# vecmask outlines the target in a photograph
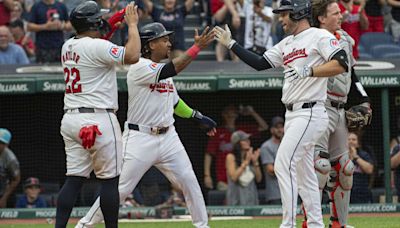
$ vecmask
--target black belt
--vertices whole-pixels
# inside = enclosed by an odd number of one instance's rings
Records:
[[[309,102],[307,103],[302,103],[304,104],[300,107],[303,109],[311,108],[318,102]],[[293,111],[293,104],[285,104],[286,109],[290,111]]]
[[[337,109],[341,109],[345,108],[345,106],[346,104],[341,102],[331,101],[330,102],[331,106],[337,108]]]
[[[145,129],[140,127],[139,125],[135,124],[128,123],[128,127],[130,130],[134,130],[138,131],[145,132],[156,135],[163,134],[165,134],[169,129],[169,127],[150,127]]]
[[[97,110],[94,108],[90,108],[80,107],[82,108],[70,109],[68,109],[64,110],[64,113],[67,113],[68,111],[69,110],[78,110],[79,113],[95,113],[96,111]],[[115,112],[114,109],[96,109],[98,110],[106,110],[104,111],[113,113]]]

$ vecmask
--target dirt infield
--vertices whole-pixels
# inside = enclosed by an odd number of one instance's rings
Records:
[[[1,219],[1,224],[5,224],[3,225],[10,224],[54,224],[55,220],[50,218],[46,219],[43,218],[39,219]],[[399,217],[400,213],[352,213],[354,214],[350,214],[350,217]],[[274,219],[281,218],[281,216],[256,216],[258,217],[253,217],[253,219],[267,219],[269,218]],[[75,224],[77,223],[79,219],[75,218],[73,218],[69,220],[70,225],[71,224]],[[300,219],[302,218],[302,215],[300,215],[296,216]],[[329,215],[324,215],[324,217],[329,217]]]

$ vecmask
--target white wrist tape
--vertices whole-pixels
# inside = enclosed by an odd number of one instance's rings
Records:
[[[233,48],[231,47],[237,42],[233,39],[228,43],[228,47],[227,45],[228,49],[229,49]]]

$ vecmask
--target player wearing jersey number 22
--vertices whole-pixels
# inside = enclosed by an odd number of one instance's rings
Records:
[[[282,101],[286,107],[285,133],[280,144],[275,162],[275,173],[277,177],[281,194],[283,213],[283,219],[280,227],[296,227],[297,198],[299,193],[302,198],[308,215],[307,227],[324,227],[321,210],[318,182],[314,169],[314,163],[313,159],[315,143],[326,130],[328,125],[328,118],[324,104],[327,97],[327,78],[344,72],[348,69],[346,52],[339,47],[337,39],[328,31],[311,27],[308,20],[311,15],[311,2],[307,0],[282,0],[280,7],[272,12],[279,14],[279,18],[287,37],[260,56],[248,51],[232,40],[229,28],[223,29],[219,27],[215,28],[217,40],[232,50],[243,61],[257,70],[262,70],[284,66],[284,82],[282,92]]]
[[[118,46],[108,41],[99,38],[108,32],[109,26],[102,16],[109,10],[100,9],[95,1],[86,1],[73,9],[70,16],[72,25],[77,32],[76,36],[66,41],[62,48],[62,57],[61,61],[64,71],[65,86],[64,107],[65,113],[61,122],[61,134],[64,138],[67,166],[66,180],[59,194],[57,203],[56,228],[66,227],[71,212],[84,180],[88,178],[92,170],[101,183],[100,193],[101,197],[100,207],[103,209],[106,227],[117,227],[119,203],[118,185],[122,159],[122,138],[119,123],[115,114],[118,108],[118,99],[116,73],[115,65],[120,64],[133,64],[139,60],[141,44],[137,26],[138,21],[137,6],[130,4],[126,7],[125,21],[128,26],[128,41],[125,47]]]

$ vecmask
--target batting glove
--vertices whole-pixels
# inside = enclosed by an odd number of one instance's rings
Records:
[[[290,67],[283,71],[285,80],[288,80],[288,82],[292,82],[295,80],[307,77],[311,77],[313,75],[313,71],[312,68],[307,65],[303,66],[305,67],[301,67],[293,66],[295,67]]]
[[[228,26],[229,25],[225,25],[225,30],[218,26],[217,25],[214,29],[215,33],[215,39],[219,42],[225,46],[229,49],[233,48],[232,47],[236,42],[236,41],[232,39],[231,31],[230,30]]]
[[[85,126],[80,129],[79,136],[82,140],[82,145],[84,149],[89,149],[94,145],[95,141],[97,135],[102,135],[102,134],[98,128],[98,126],[96,125],[88,125],[90,126]]]
[[[194,111],[192,117],[193,119],[197,121],[201,129],[206,131],[207,132],[208,132],[214,129],[217,125],[215,121],[199,112],[198,110],[192,110]]]

